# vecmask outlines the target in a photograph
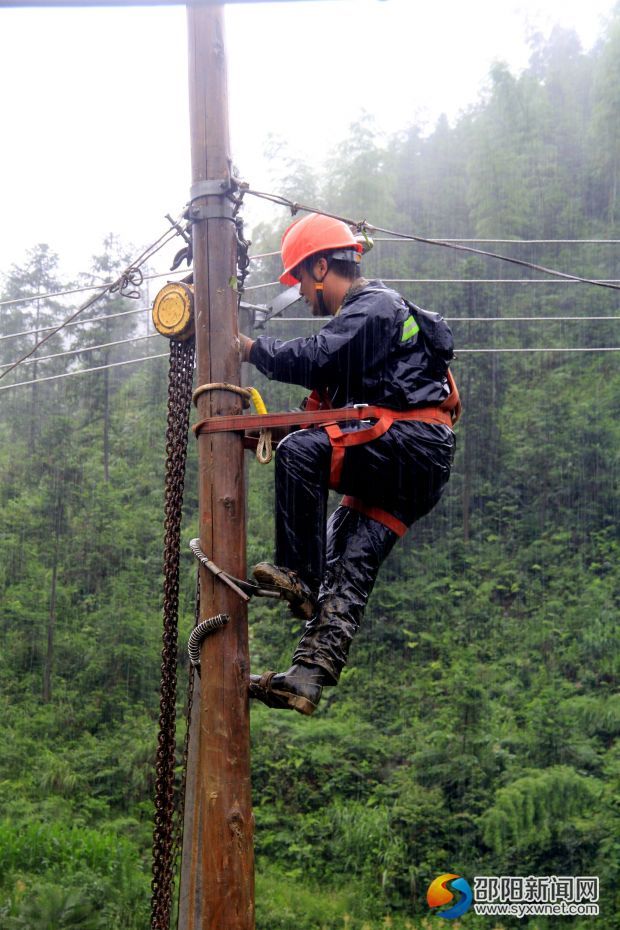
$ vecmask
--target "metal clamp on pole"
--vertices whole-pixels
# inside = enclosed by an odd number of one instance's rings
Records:
[[[192,222],[220,218],[232,219],[232,204],[228,197],[233,191],[232,179],[228,176],[222,179],[207,179],[195,182],[190,190],[189,218]],[[207,198],[204,202],[198,203],[203,198]]]

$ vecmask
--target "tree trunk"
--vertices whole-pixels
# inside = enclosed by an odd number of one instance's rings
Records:
[[[54,651],[54,641],[56,622],[56,600],[57,578],[58,556],[58,536],[54,549],[54,559],[52,569],[52,576],[49,611],[47,626],[47,648],[44,668],[42,697],[43,703],[50,703],[52,698],[52,682]]]
[[[110,456],[109,443],[109,435],[110,431],[109,424],[110,413],[109,392],[109,370],[106,366],[103,373],[103,434],[103,464],[104,480],[107,484],[109,480],[109,460]],[[104,365],[107,366],[109,362],[109,351],[106,350],[104,358]]]

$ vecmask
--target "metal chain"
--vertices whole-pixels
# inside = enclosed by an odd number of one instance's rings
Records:
[[[237,246],[237,289],[240,303],[244,288],[246,279],[249,273],[250,260],[249,251],[252,242],[244,237],[244,222],[240,212],[241,208],[243,204],[244,190],[241,190],[237,193],[231,193],[229,197],[233,204],[233,220],[235,224],[235,231]]]
[[[164,561],[163,635],[158,745],[156,763],[155,803],[153,845],[153,869],[151,907],[151,930],[169,930],[174,886],[174,869],[180,832],[175,829],[176,704],[177,649],[178,629],[180,539],[184,484],[195,349],[194,339],[185,341],[171,340],[168,394],[168,422],[166,436],[165,520]]]
[[[181,779],[174,831],[172,863],[173,874],[176,874],[181,860],[183,848],[185,803],[192,717],[196,671],[194,665],[190,662],[189,669],[185,710],[186,726],[183,747],[181,774]],[[197,570],[196,579],[195,610],[194,619],[194,629],[200,623],[200,576]],[[179,930],[180,906],[177,912],[177,926],[175,930]]]

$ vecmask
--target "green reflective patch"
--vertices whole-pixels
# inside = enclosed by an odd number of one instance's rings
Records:
[[[419,327],[412,315],[410,315],[405,321],[403,327],[403,332],[401,340],[403,342],[408,340],[411,338],[419,331]]]

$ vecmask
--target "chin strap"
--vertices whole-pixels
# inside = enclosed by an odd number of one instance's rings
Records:
[[[325,302],[324,295],[324,286],[322,281],[320,282],[315,282],[315,293],[317,298],[317,302],[320,313],[320,316],[328,316],[330,315]]]
[[[325,302],[324,293],[324,281],[326,276],[329,271],[329,263],[327,270],[323,279],[319,281],[313,276],[315,290],[320,316],[329,316],[330,314]]]

